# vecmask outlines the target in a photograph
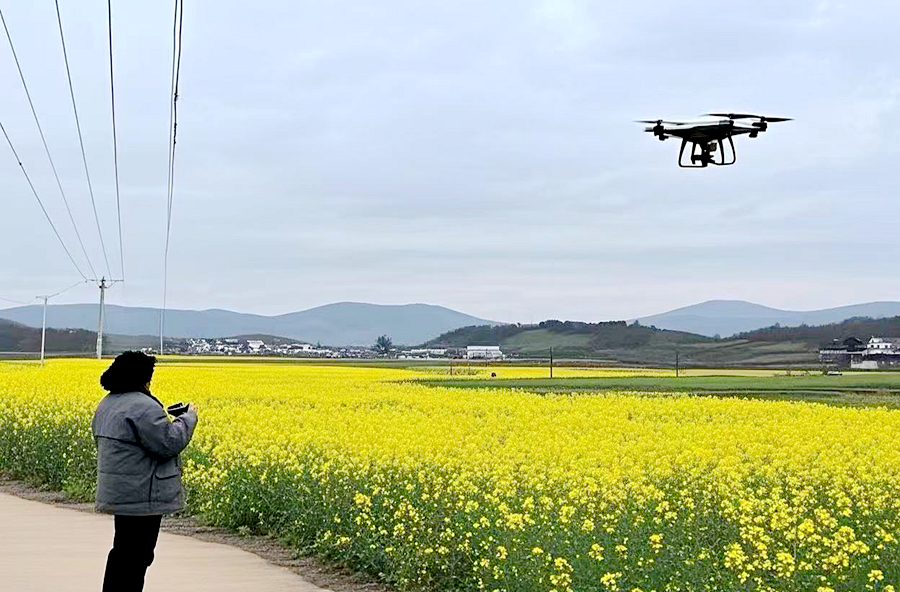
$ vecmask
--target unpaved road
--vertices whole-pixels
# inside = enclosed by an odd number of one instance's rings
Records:
[[[21,592],[96,592],[100,590],[105,561],[113,538],[112,517],[67,509],[0,493],[0,589]],[[285,568],[272,565],[256,555],[230,546],[198,540],[194,538],[162,532],[159,537],[155,560],[147,575],[146,592],[202,592],[206,591],[229,592],[265,591],[270,592],[316,592],[325,590],[312,584]]]

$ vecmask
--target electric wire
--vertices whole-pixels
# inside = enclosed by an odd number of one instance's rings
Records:
[[[76,103],[63,31],[58,0],[55,0],[55,4],[59,30],[67,78],[79,140],[84,167],[88,185],[89,193],[95,220],[108,273],[111,274],[106,248],[102,233],[94,194],[87,163],[82,134]]]
[[[90,197],[94,210],[95,218],[97,221],[99,233],[100,228],[97,213],[94,193],[85,150],[82,131],[74,91],[67,52],[67,48],[64,35],[59,6],[59,1],[55,0],[56,13],[67,79],[73,110],[84,169]],[[103,244],[103,239],[101,233],[101,244]],[[105,247],[104,245],[104,256],[106,256]],[[109,272],[108,259],[107,261],[107,268]]]
[[[73,215],[63,188],[54,162],[51,155],[34,105],[20,64],[15,49],[4,15],[0,9],[0,16],[14,59],[28,101],[46,153],[58,187],[77,238],[92,274],[92,275],[97,276],[91,261],[88,255]],[[74,260],[65,245],[63,245],[67,252],[74,265]],[[54,225],[54,231],[59,239],[59,235]],[[46,215],[47,213],[42,203],[40,204]],[[102,244],[102,233],[101,235],[101,246]],[[61,237],[59,242],[63,243]],[[104,246],[104,257],[106,256]],[[98,223],[98,232],[99,230],[99,221]],[[20,160],[19,165],[22,166]],[[96,215],[96,207],[95,209],[95,217]],[[29,185],[31,183],[29,178]],[[47,217],[49,221],[49,215]],[[8,135],[7,140],[9,141]],[[11,141],[10,146],[12,147]]]
[[[57,239],[71,262],[81,276],[86,280],[88,279],[76,262],[57,229],[36,190],[10,138],[1,122],[0,123],[0,130],[3,134],[34,196],[38,202]]]
[[[115,95],[113,61],[113,41],[111,0],[108,0],[108,29],[109,51],[110,88],[111,102],[112,128],[116,201],[119,245],[120,255],[120,264],[121,278],[124,282],[125,277],[124,258],[124,249],[122,227],[119,176],[116,122]]]
[[[18,300],[7,298],[0,296],[0,301],[2,301],[26,306],[30,304],[29,303],[23,302]]]
[[[165,314],[167,306],[168,259],[170,241],[174,185],[175,151],[177,136],[177,106],[180,71],[183,22],[183,2],[175,0],[173,24],[172,67],[170,93],[172,104],[170,115],[169,129],[171,133],[171,141],[169,145],[169,151],[167,191],[166,232],[163,267],[163,301],[160,316],[160,354],[163,350],[163,341],[165,321]]]
[[[35,298],[53,298],[61,295],[73,289],[78,286],[89,282],[91,280],[82,280],[75,283],[64,289],[59,291],[56,293],[44,296],[39,296]]]

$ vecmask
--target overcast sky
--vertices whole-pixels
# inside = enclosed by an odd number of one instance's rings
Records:
[[[862,301],[899,299],[898,121],[900,117],[900,4],[891,1],[759,0],[724,3],[651,1],[333,2],[187,0],[185,10],[177,159],[169,279],[170,307],[220,308],[273,315],[337,301],[439,304],[500,321],[626,319],[714,298],[745,299],[783,308],[810,309]],[[168,2],[123,2],[112,2],[126,283],[109,291],[109,302],[158,307],[162,297],[172,5]],[[2,8],[80,232],[98,275],[105,269],[79,151],[52,1],[6,2]],[[60,0],[74,84],[103,234],[115,276],[119,267],[107,69],[106,1]],[[0,144],[0,296],[22,301],[69,286],[80,278],[53,235],[7,146]],[[755,139],[739,138],[737,166],[691,171],[676,167],[678,144],[654,140],[634,119],[691,117],[717,109],[795,117]],[[0,36],[0,117],[74,257],[88,271],[35,128],[7,43]],[[86,286],[67,292],[58,302],[93,302],[97,289]]]

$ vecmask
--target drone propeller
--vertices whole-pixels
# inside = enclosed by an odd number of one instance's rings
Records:
[[[668,124],[677,124],[678,122],[662,120],[661,118],[656,120],[635,120],[636,123],[653,124],[657,125]]]
[[[661,119],[657,120],[638,120],[635,122],[649,124],[654,124],[653,127],[644,128],[646,132],[651,132],[661,141],[666,139],[666,135],[665,130],[664,123],[675,123],[673,122],[666,122]]]
[[[791,118],[777,117],[771,117],[751,114],[731,113],[709,113],[708,116],[719,117],[725,117],[731,119],[749,119],[747,118],[757,119],[763,122],[783,122],[792,120]]]

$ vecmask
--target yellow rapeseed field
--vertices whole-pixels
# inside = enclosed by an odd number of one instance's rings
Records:
[[[400,589],[546,591],[673,591],[677,590],[892,591],[900,584],[900,411],[836,408],[815,404],[621,393],[542,396],[518,390],[437,388],[414,382],[431,371],[329,366],[243,363],[158,366],[153,389],[164,402],[191,401],[199,403],[201,422],[186,456],[185,474],[190,510],[217,524],[275,534],[303,551],[320,553],[380,576]],[[0,363],[0,469],[86,497],[92,494],[94,452],[89,429],[90,414],[103,394],[96,380],[106,363],[56,360],[45,367]],[[538,371],[498,368],[504,378]]]

